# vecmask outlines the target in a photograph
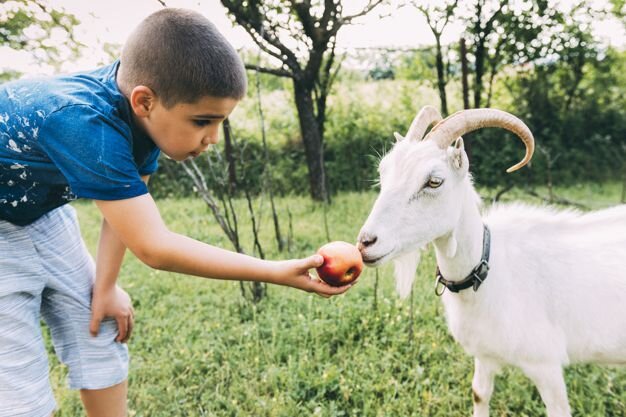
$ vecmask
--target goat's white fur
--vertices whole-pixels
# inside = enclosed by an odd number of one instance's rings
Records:
[[[447,280],[462,280],[481,259],[483,222],[491,231],[490,271],[487,279],[476,293],[471,288],[458,293],[444,292],[442,299],[450,332],[469,354],[475,357],[475,372],[472,385],[475,396],[474,417],[486,417],[495,375],[504,364],[520,367],[537,387],[546,406],[549,417],[571,416],[561,366],[576,362],[626,364],[626,206],[585,213],[519,204],[493,206],[482,217],[480,200],[473,186],[462,142],[445,150],[428,140],[404,140],[398,142],[380,163],[381,191],[359,236],[359,242],[375,237],[375,243],[367,246],[360,244],[364,260],[374,266],[395,259],[396,286],[401,296],[409,295],[419,258],[419,248],[433,241],[438,266]],[[435,189],[421,188],[431,175],[444,179],[444,185]]]
[[[393,259],[394,265],[394,274],[396,278],[396,290],[400,297],[404,299],[410,294],[413,284],[416,270],[420,260],[420,250],[415,251],[410,251]]]

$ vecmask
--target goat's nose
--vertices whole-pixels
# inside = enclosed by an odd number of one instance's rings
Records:
[[[360,251],[372,245],[377,242],[377,237],[366,233],[359,236],[357,247]]]

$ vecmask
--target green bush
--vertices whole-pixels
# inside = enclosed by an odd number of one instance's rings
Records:
[[[569,97],[570,70],[564,63],[549,63],[527,72],[521,72],[502,78],[495,86],[493,107],[501,108],[519,116],[528,124],[535,136],[538,149],[529,168],[511,175],[503,175],[505,169],[517,162],[524,154],[523,145],[510,134],[498,129],[486,129],[464,136],[472,151],[472,172],[478,184],[493,187],[502,187],[510,185],[544,185],[548,174],[548,154],[552,161],[552,175],[554,183],[566,185],[584,181],[601,181],[621,178],[626,158],[626,102],[622,93],[626,79],[618,69],[626,58],[623,52],[609,50],[606,54],[585,64],[583,78],[574,95]],[[393,144],[393,131],[405,133],[417,111],[427,103],[438,107],[439,99],[435,91],[424,83],[407,80],[388,80],[373,82],[347,80],[338,85],[328,104],[324,148],[328,185],[331,193],[368,190],[377,178],[376,166],[379,159]],[[308,195],[309,181],[304,151],[299,134],[299,125],[289,89],[270,91],[262,97],[273,189],[280,195]],[[240,185],[254,194],[262,191],[267,177],[255,91],[251,91],[251,97],[243,101],[230,119],[238,143]],[[152,180],[152,192],[158,196],[188,196],[193,194],[193,187],[182,167],[168,160],[162,160],[160,170]],[[200,163],[210,185],[215,183],[202,159]]]

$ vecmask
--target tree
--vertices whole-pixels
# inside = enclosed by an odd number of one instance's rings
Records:
[[[445,28],[453,16],[459,0],[454,0],[449,3],[432,7],[427,7],[414,1],[411,3],[425,16],[428,25],[435,38],[436,56],[437,86],[441,102],[441,112],[444,117],[448,115],[447,97],[445,87],[448,81],[448,76],[447,65],[444,61],[441,41],[441,37]]]
[[[620,19],[625,26],[626,26],[626,0],[611,0],[612,10],[612,12],[616,18]]]
[[[385,0],[370,0],[359,10],[349,15],[344,15],[344,9],[340,0],[313,1],[309,0],[251,0],[244,2],[237,0],[222,0],[222,4],[226,7],[236,22],[244,28],[260,48],[277,62],[276,67],[254,65],[247,63],[246,68],[291,79],[309,174],[310,192],[313,199],[321,201],[328,201],[323,148],[327,98],[340,65],[336,63],[336,44],[337,34],[341,27],[370,12]]]
[[[480,108],[485,103],[490,107],[494,81],[499,70],[507,66],[520,66],[548,56],[552,51],[550,47],[551,37],[547,35],[559,23],[560,13],[554,8],[548,7],[548,0],[522,0],[514,2],[507,0],[477,0],[458,4],[467,8],[464,13],[466,26],[461,45],[460,55],[462,60],[469,54],[468,60],[474,65],[471,71],[473,78],[473,108]],[[465,145],[468,156],[472,160],[472,145],[474,141],[474,135],[483,135],[481,133],[467,135]],[[466,73],[464,69],[464,106],[469,107],[466,86]]]
[[[17,50],[24,50],[34,55],[38,61],[57,66],[61,60],[63,51],[73,54],[77,54],[80,44],[73,38],[73,29],[79,22],[74,15],[52,8],[49,3],[42,0],[14,0],[0,3],[0,46],[5,46]],[[12,78],[20,74],[12,71],[0,72],[0,79]],[[52,38],[61,39],[57,42],[51,42]]]
[[[476,108],[481,107],[485,100],[489,103],[491,99],[491,87],[496,74],[499,69],[508,65],[520,65],[545,57],[551,53],[550,45],[552,40],[550,36],[551,30],[563,20],[557,8],[549,7],[548,0],[523,0],[515,2],[508,0],[491,1],[487,0],[477,0],[471,4],[465,3],[469,7],[465,37],[468,42],[468,49],[474,59],[473,105]],[[485,87],[485,76],[489,76],[486,89]]]
[[[601,52],[600,46],[592,36],[592,22],[599,17],[583,5],[564,12],[558,18],[559,25],[552,32],[542,34],[547,38],[545,53],[542,59],[537,59],[530,65],[519,65],[508,70],[503,83],[508,89],[514,112],[522,117],[535,135],[537,142],[537,151],[532,169],[526,171],[527,185],[543,182],[550,190],[553,179],[563,183],[578,181],[582,178],[588,181],[603,179],[614,175],[626,159],[623,152],[624,138],[623,132],[624,120],[623,102],[619,86],[624,84],[619,77],[619,56],[615,56],[611,50]],[[486,147],[476,154],[476,177],[495,184],[493,161],[500,157],[513,158],[514,144],[507,141],[494,152],[493,148]],[[560,203],[564,201],[551,194],[548,200]],[[522,181],[523,175],[516,180],[511,176],[511,181]],[[573,171],[567,167],[577,167]]]
[[[493,10],[484,11],[487,9],[485,0],[477,0],[474,6],[474,13],[469,20],[467,30],[470,35],[468,38],[472,41],[473,46],[474,64],[474,108],[480,108],[483,86],[483,78],[485,70],[485,62],[487,58],[488,48],[487,44],[490,37],[495,33],[497,38],[495,43],[500,45],[500,39],[497,35],[495,28],[498,21],[509,2],[509,0],[498,1]],[[500,51],[497,47],[495,51]]]

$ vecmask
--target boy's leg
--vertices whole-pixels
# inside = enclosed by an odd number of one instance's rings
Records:
[[[56,406],[49,381],[48,360],[40,325],[41,294],[45,284],[45,276],[40,260],[29,235],[24,228],[0,220],[0,417],[29,416],[48,417]]]
[[[87,413],[88,417],[123,417],[127,415],[126,398],[127,400],[127,381],[108,388],[97,390],[81,390],[80,394]]]
[[[56,407],[49,380],[47,354],[41,334],[39,315],[40,298],[28,294],[23,293],[4,296],[0,296],[0,417],[32,416],[47,417]]]
[[[91,296],[95,271],[94,263],[83,242],[74,209],[67,205],[51,212],[56,216],[56,224],[38,232],[52,236],[48,243],[36,249],[49,261],[45,264],[49,278],[46,288],[43,292],[42,315],[50,329],[55,350],[60,360],[68,366],[70,388],[95,392],[80,396],[89,401],[84,403],[89,413],[91,408],[104,407],[109,410],[126,410],[126,384],[128,365],[128,351],[126,345],[115,342],[117,327],[115,320],[107,319],[102,322],[98,336],[94,337],[90,335],[89,326],[91,315]],[[117,417],[121,414],[109,413],[104,415]]]

